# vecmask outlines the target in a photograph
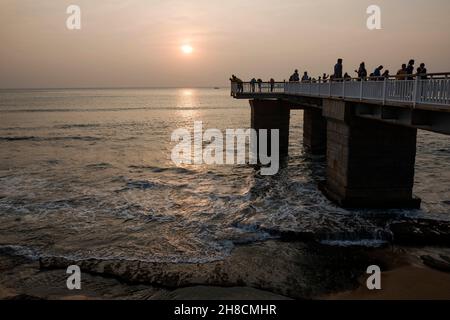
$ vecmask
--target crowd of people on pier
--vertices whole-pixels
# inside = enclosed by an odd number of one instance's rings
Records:
[[[343,59],[339,58],[334,66],[333,74],[328,75],[325,73],[317,78],[311,78],[306,70],[301,78],[297,68],[289,78],[289,82],[315,82],[325,83],[329,81],[349,81],[353,79],[360,81],[370,80],[375,81],[382,81],[391,77],[390,70],[384,70],[383,64],[376,67],[372,73],[368,74],[366,67],[365,62],[361,62],[358,68],[353,71],[357,74],[357,78],[352,78],[347,72],[343,73]],[[394,77],[398,80],[414,80],[415,60],[411,59],[407,64],[403,64]],[[263,80],[260,78],[252,78],[250,81],[251,92],[262,91]],[[425,64],[421,63],[419,67],[416,69],[416,73],[420,80],[428,79],[427,70]],[[243,81],[234,75],[229,80],[237,85],[237,92],[243,92]],[[273,92],[275,87],[275,81],[272,77],[268,82],[270,92]]]

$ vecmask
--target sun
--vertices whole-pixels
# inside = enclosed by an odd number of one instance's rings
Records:
[[[194,50],[192,46],[186,44],[186,45],[181,46],[181,50],[183,54],[188,55],[190,55]]]

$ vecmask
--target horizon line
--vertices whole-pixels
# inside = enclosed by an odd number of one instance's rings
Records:
[[[119,89],[217,89],[215,88],[224,89],[228,86],[110,86],[112,87],[104,86],[100,86],[98,87],[22,87],[0,88],[0,92],[2,90],[96,90]]]

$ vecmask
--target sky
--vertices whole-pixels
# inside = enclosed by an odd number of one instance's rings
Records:
[[[426,63],[429,72],[450,72],[450,0],[199,0],[8,0],[0,0],[0,88],[177,87],[201,87],[226,86],[232,73],[246,81],[254,77],[266,80],[272,77],[281,81],[288,78],[295,68],[315,76],[325,72],[330,73],[338,57],[344,58],[344,70],[353,75],[360,62],[365,61],[370,72],[381,63],[393,73],[411,58]],[[81,7],[81,30],[70,30],[66,28],[67,8],[71,3]],[[365,24],[369,16],[365,11],[369,5],[378,5],[381,9],[381,30],[369,30]],[[187,54],[181,50],[182,45],[192,47],[193,51]]]

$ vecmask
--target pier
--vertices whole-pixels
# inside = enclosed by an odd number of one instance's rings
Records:
[[[353,78],[319,81],[260,83],[231,83],[231,94],[233,98],[250,100],[251,114],[251,127],[255,129],[278,129],[280,133],[280,156],[287,156],[289,143],[290,110],[300,109],[304,111],[303,142],[306,150],[315,154],[325,154],[327,160],[326,181],[320,187],[326,196],[343,207],[352,208],[419,208],[421,200],[413,195],[417,130],[426,130],[450,136],[450,73],[437,73],[426,75],[411,75],[405,80],[394,77],[365,79]]]

